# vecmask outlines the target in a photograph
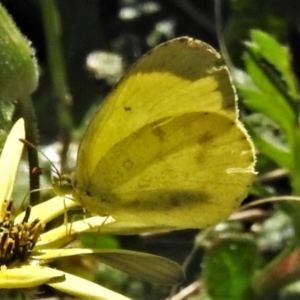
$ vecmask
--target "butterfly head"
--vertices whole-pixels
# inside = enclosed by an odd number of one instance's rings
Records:
[[[59,196],[64,196],[68,194],[72,194],[73,192],[73,181],[72,176],[68,175],[62,175],[60,176],[53,176],[52,179],[53,189],[56,195]]]

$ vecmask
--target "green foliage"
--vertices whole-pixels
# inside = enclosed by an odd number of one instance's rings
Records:
[[[15,101],[18,99],[28,96],[36,89],[38,80],[38,71],[36,62],[34,52],[29,43],[23,36],[17,28],[5,9],[0,4],[0,84],[0,101]]]
[[[230,238],[224,239],[217,242],[210,248],[203,262],[203,278],[207,292],[213,300],[223,300],[227,299],[236,300],[245,300],[252,299],[252,295],[251,284],[256,265],[257,249],[254,241],[246,238],[233,236]]]
[[[258,30],[253,30],[251,33],[252,41],[245,43],[247,52],[244,56],[246,70],[252,81],[252,85],[241,87],[240,90],[245,99],[245,104],[260,115],[258,125],[254,126],[252,117],[252,123],[249,127],[252,137],[258,150],[266,156],[273,160],[281,167],[287,169],[291,179],[291,183],[294,194],[300,195],[300,135],[299,112],[299,97],[296,80],[291,68],[291,60],[288,49],[280,44],[270,36]],[[293,218],[296,230],[299,231],[300,219],[300,205],[297,203],[287,203],[281,203],[281,207]],[[263,125],[269,123],[269,128]],[[274,135],[275,131],[280,138]]]
[[[0,115],[1,129],[8,129],[11,123],[12,115],[16,111],[24,118],[26,126],[26,136],[30,141],[37,145],[37,137],[35,125],[35,119],[33,106],[30,97],[37,87],[39,78],[38,69],[35,53],[29,42],[21,33],[3,6],[0,3]],[[29,165],[31,169],[38,166],[38,161],[36,151],[31,149],[27,152],[30,159]],[[36,189],[39,187],[37,175],[33,175],[30,180],[30,189]],[[38,192],[30,196],[32,200],[38,197]],[[0,132],[0,142],[4,140],[3,135],[4,131]]]
[[[3,6],[0,3],[0,87],[0,120],[1,124],[0,139],[1,145],[3,142],[6,130],[9,129],[10,122],[13,111],[12,102],[23,101],[29,97],[32,92],[36,89],[38,80],[38,70],[34,52],[29,43],[20,32]]]
[[[257,30],[251,30],[251,41],[245,43],[246,49],[244,56],[245,67],[251,83],[246,86],[241,86],[239,91],[244,98],[244,104],[253,112],[247,119],[250,133],[260,154],[287,171],[292,189],[293,194],[300,195],[300,155],[299,92],[297,82],[291,66],[291,57],[288,49],[280,44],[272,36]],[[290,230],[288,245],[276,246],[283,251],[272,261],[268,262],[254,281],[253,286],[257,294],[265,294],[280,290],[296,278],[288,276],[287,273],[294,273],[298,263],[294,262],[294,267],[292,271],[288,265],[298,252],[300,232],[300,207],[299,202],[285,201],[280,201],[278,208],[286,213],[292,222],[285,227],[285,233],[275,226],[280,224],[280,213],[269,219],[273,226],[268,229],[263,239],[259,238],[258,243],[273,244],[271,231],[281,236]]]
[[[225,31],[226,35],[226,45],[228,46],[230,55],[234,62],[240,66],[242,65],[242,61],[241,57],[244,50],[243,44],[240,42],[249,39],[249,32],[253,29],[259,29],[267,32],[277,38],[280,42],[284,42],[287,38],[288,30],[288,21],[290,21],[294,18],[298,18],[297,13],[299,10],[299,1],[291,0],[283,1],[285,2],[270,0],[258,1],[254,2],[250,0],[230,0],[230,6],[234,12],[226,25]]]
[[[247,52],[244,56],[246,70],[252,81],[252,86],[241,86],[240,93],[244,96],[246,105],[252,110],[260,114],[259,122],[253,122],[253,117],[249,129],[254,140],[255,144],[259,151],[273,160],[280,166],[288,170],[292,177],[292,185],[295,193],[299,194],[300,190],[299,182],[300,174],[300,152],[299,113],[298,109],[299,103],[299,97],[297,83],[291,68],[291,59],[288,49],[277,42],[270,36],[260,31],[255,30],[251,32],[252,41],[246,43]],[[266,130],[265,122],[268,122],[269,128]]]

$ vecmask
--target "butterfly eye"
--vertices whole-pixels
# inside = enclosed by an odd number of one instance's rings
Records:
[[[57,196],[64,196],[68,194],[72,194],[73,190],[73,186],[72,179],[70,176],[66,175],[61,175],[63,176],[53,176],[52,179],[53,190]]]

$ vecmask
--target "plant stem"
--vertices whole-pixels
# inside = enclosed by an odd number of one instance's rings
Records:
[[[61,156],[61,166],[63,170],[64,167],[71,138],[71,132],[73,125],[72,115],[70,111],[71,103],[71,95],[69,89],[67,78],[63,52],[61,38],[61,28],[60,15],[57,6],[56,0],[46,0],[48,1],[41,0],[40,3],[47,45],[48,62],[50,70],[54,93],[57,100],[57,112],[60,131],[61,129],[61,138],[63,145]]]

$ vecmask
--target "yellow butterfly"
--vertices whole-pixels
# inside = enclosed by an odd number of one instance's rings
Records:
[[[139,227],[176,229],[206,227],[221,221],[228,217],[240,204],[248,192],[254,177],[254,152],[252,143],[238,118],[237,97],[229,74],[218,53],[209,44],[187,37],[181,37],[159,45],[135,63],[102,104],[89,124],[79,148],[75,179],[72,184],[72,193],[75,201],[79,202],[93,214],[109,215],[129,228]],[[60,182],[56,181],[54,187],[57,189]]]

